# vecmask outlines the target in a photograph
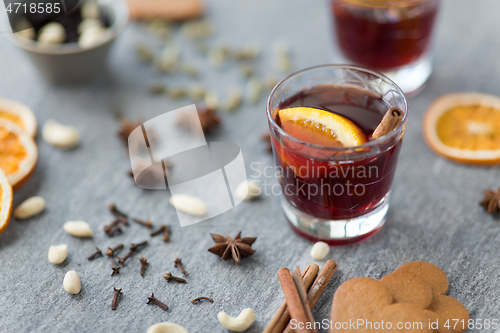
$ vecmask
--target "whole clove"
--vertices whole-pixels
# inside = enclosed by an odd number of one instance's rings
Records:
[[[117,288],[113,287],[114,291],[113,297],[111,305],[111,309],[114,310],[116,310],[117,305],[117,301],[118,297],[122,292],[121,293],[122,289],[121,288],[119,289],[115,289]]]
[[[117,233],[122,233],[121,225],[119,224],[116,225],[111,228],[111,229],[106,232],[107,236],[111,237],[115,235]]]
[[[164,276],[164,279],[168,282],[173,281],[181,283],[185,283],[188,282],[184,279],[179,277],[174,276],[170,273],[166,273]]]
[[[116,219],[108,225],[104,226],[104,230],[107,235],[110,231],[112,229],[121,223],[122,222],[118,219]]]
[[[113,248],[108,247],[108,248],[105,253],[107,257],[114,257],[115,253],[120,251],[125,246],[122,244],[120,244]]]
[[[130,248],[130,251],[136,251],[146,246],[147,246],[148,242],[149,241],[144,241],[138,244],[131,244],[129,248]]]
[[[148,228],[152,228],[153,227],[153,223],[152,222],[148,220],[149,221],[145,221],[135,218],[132,219],[132,220],[137,223],[142,225]]]
[[[125,225],[128,225],[128,215],[118,210],[118,209],[115,204],[110,204],[108,207],[109,211],[118,219]]]
[[[114,276],[116,274],[120,274],[120,268],[123,266],[119,266],[115,263],[113,267],[112,266],[112,271],[111,276]]]
[[[126,261],[136,252],[132,250],[130,251],[123,257],[117,257],[119,262],[122,266],[124,266]]]
[[[101,250],[100,249],[96,247],[96,251],[88,257],[88,260],[92,260],[98,257],[103,255]]]
[[[165,232],[165,229],[168,227],[165,225],[161,225],[159,228],[151,232],[150,235],[152,237],[160,234]]]
[[[142,256],[139,260],[141,265],[140,270],[140,274],[143,278],[146,269],[149,264],[147,261],[147,258],[143,257]]]
[[[156,298],[154,297],[154,293],[152,293],[152,294],[149,298],[148,296],[148,300],[146,304],[154,304],[158,306],[165,311],[166,311],[170,308],[168,306]]]
[[[201,302],[202,300],[206,300],[212,303],[214,302],[213,298],[207,297],[198,297],[196,298],[192,300],[191,299],[191,303],[196,304],[194,303]]]
[[[171,232],[170,226],[165,226],[164,231],[162,236],[162,240],[165,242],[168,242],[170,238],[170,230]]]
[[[180,258],[175,258],[174,261],[174,266],[175,266],[186,276],[190,275],[189,274],[184,268],[182,263],[182,259]]]

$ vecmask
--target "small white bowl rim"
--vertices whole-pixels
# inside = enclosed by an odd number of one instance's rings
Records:
[[[35,40],[28,39],[17,35],[15,33],[9,34],[9,39],[17,46],[29,52],[40,54],[58,56],[73,54],[80,54],[94,50],[110,43],[122,32],[128,22],[129,16],[129,9],[125,0],[98,0],[99,6],[108,7],[115,13],[115,19],[113,23],[106,32],[108,35],[106,39],[89,48],[82,48],[76,43],[57,44],[40,46]]]

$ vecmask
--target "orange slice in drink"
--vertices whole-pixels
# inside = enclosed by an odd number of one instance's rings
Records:
[[[500,164],[500,98],[494,95],[472,92],[446,94],[436,100],[428,109],[424,119],[424,135],[427,142],[436,153],[455,161],[464,163],[485,165]]]
[[[11,214],[13,197],[12,188],[4,172],[0,168],[0,234],[4,231],[9,223]]]
[[[331,147],[356,147],[368,141],[361,129],[348,119],[339,115],[324,110],[306,107],[295,107],[293,108],[282,109],[278,111],[282,128],[291,136],[305,142],[322,146]]]
[[[16,190],[22,186],[29,178],[33,172],[36,164],[38,152],[37,151],[37,147],[33,139],[12,122],[6,120],[0,119],[0,167],[6,175],[14,190]]]
[[[36,134],[37,122],[36,118],[32,110],[25,105],[19,102],[6,99],[0,97],[0,119],[4,119],[13,122],[29,135],[34,138]]]

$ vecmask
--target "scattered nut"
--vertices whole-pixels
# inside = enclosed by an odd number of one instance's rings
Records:
[[[53,120],[49,120],[44,124],[42,131],[42,136],[45,141],[50,144],[54,146],[67,149],[75,147],[79,143],[80,139],[79,134],[75,127],[63,125]]]
[[[328,254],[330,250],[330,248],[328,244],[320,241],[321,242],[316,242],[311,249],[310,253],[312,258],[315,260],[319,261],[324,259]]]
[[[16,208],[14,212],[14,216],[18,219],[27,219],[36,215],[42,212],[45,208],[45,201],[41,196],[36,196],[28,199],[24,201]]]
[[[240,199],[243,200],[251,200],[256,198],[260,196],[261,192],[260,184],[258,181],[254,180],[246,180],[241,183],[238,186],[235,191],[235,196]]]
[[[81,16],[83,19],[94,18],[98,19],[100,15],[100,10],[97,1],[93,0],[87,0],[86,2],[85,0],[81,8]]]
[[[62,24],[55,22],[51,22],[42,27],[39,33],[38,42],[42,44],[59,44],[64,42],[66,38],[66,32],[64,27]]]
[[[63,286],[65,290],[69,293],[73,294],[77,294],[80,292],[81,288],[81,283],[80,278],[77,272],[75,271],[70,271],[66,273],[66,274],[63,281]]]
[[[86,49],[94,47],[102,42],[106,39],[106,35],[107,29],[103,27],[94,25],[95,26],[90,26],[85,29],[81,34],[78,40],[78,44],[81,48]]]
[[[89,19],[85,19],[78,25],[77,30],[78,33],[81,34],[88,28],[96,26],[99,27],[104,28],[104,27],[101,20],[100,19],[92,18],[87,18]]]
[[[229,91],[228,95],[227,100],[223,103],[222,108],[224,111],[232,111],[238,108],[240,105],[242,101],[242,93],[240,89],[236,87],[232,87]]]
[[[232,317],[224,312],[219,312],[217,315],[219,322],[227,329],[231,331],[240,332],[244,331],[250,327],[253,323],[255,319],[254,311],[250,308],[245,308],[247,309],[242,310],[240,314],[236,317]]]
[[[173,195],[169,200],[170,204],[180,211],[191,215],[198,216],[202,216],[206,214],[207,208],[206,204],[201,200],[195,197],[189,195],[181,194]]]
[[[260,99],[262,90],[262,85],[261,81],[255,78],[251,78],[248,80],[247,89],[247,96],[249,101],[253,104],[257,103]]]
[[[55,264],[59,264],[63,262],[66,258],[68,252],[67,245],[63,244],[59,245],[56,245],[50,246],[48,254],[48,258],[51,263]]]
[[[181,326],[173,323],[167,322],[161,322],[163,323],[158,323],[153,325],[149,327],[146,333],[189,333],[188,331]]]
[[[64,224],[64,230],[71,235],[72,235],[76,237],[91,237],[93,236],[93,232],[87,222],[81,221],[69,221]]]
[[[219,100],[218,96],[216,92],[210,92],[210,91],[205,93],[204,102],[207,108],[212,109],[217,109],[219,104]]]

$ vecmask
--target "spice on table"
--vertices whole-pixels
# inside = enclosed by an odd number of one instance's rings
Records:
[[[200,121],[203,132],[206,134],[213,130],[215,128],[220,125],[221,121],[218,115],[216,110],[211,108],[206,108],[200,109],[198,111],[199,122]],[[178,125],[187,129],[192,130],[192,125],[196,119],[193,120],[190,113],[181,113],[178,119]]]
[[[96,246],[96,251],[88,257],[88,260],[92,260],[100,256],[103,256],[102,251],[98,248]]]
[[[108,207],[109,211],[122,223],[125,225],[128,225],[128,215],[124,213],[119,210],[118,209],[115,204],[110,204]]]
[[[153,227],[153,223],[152,222],[148,220],[149,221],[145,221],[135,218],[132,219],[132,220],[137,223],[142,225],[148,228],[152,228]]]
[[[184,268],[182,263],[182,259],[180,258],[175,258],[174,261],[174,266],[176,266],[185,276],[189,276],[189,274]]]
[[[110,231],[115,227],[121,223],[122,222],[118,219],[116,219],[108,225],[104,226],[104,228],[103,228],[105,232],[105,233],[109,234]]]
[[[121,225],[119,223],[115,225],[112,228],[107,231],[106,232],[107,236],[111,237],[115,235],[117,233],[122,233]]]
[[[121,293],[122,289],[123,288],[117,289],[114,287],[113,288],[114,290],[113,297],[111,305],[111,309],[114,310],[116,310],[117,305],[117,301],[118,297],[122,292]]]
[[[161,225],[159,228],[151,232],[150,235],[151,237],[164,233],[167,227],[166,225]]]
[[[132,256],[135,252],[136,251],[132,250],[130,251],[123,257],[117,257],[119,262],[122,266],[124,266],[126,261],[131,257],[132,257]]]
[[[170,226],[165,226],[164,231],[162,236],[162,240],[165,242],[168,242],[170,238],[170,230],[171,232]]]
[[[494,215],[498,214],[500,211],[500,188],[496,191],[495,191],[491,189],[485,190],[483,193],[484,197],[483,199],[479,204],[486,208],[489,214]]]
[[[138,120],[134,122],[124,117],[120,117],[120,124],[121,126],[117,134],[120,137],[124,144],[128,146],[128,139],[132,131],[139,126],[141,126],[142,122],[142,121]]]
[[[113,248],[108,247],[108,248],[105,253],[107,257],[114,257],[115,253],[120,251],[122,250],[124,246],[123,244],[120,244]]]
[[[139,260],[141,265],[140,270],[140,274],[143,278],[146,269],[149,264],[147,261],[147,258],[143,257],[142,256]]]
[[[136,244],[131,244],[129,248],[130,248],[130,251],[136,251],[143,248],[144,247],[148,245],[148,241],[147,240],[140,243]]]
[[[217,243],[207,250],[223,258],[221,260],[227,260],[231,256],[236,264],[240,263],[242,258],[250,257],[256,252],[251,246],[257,238],[255,237],[249,237],[241,238],[241,231],[232,239],[227,232],[226,237],[216,234],[211,234],[212,238]]]
[[[182,278],[174,276],[169,272],[164,275],[164,279],[168,282],[173,281],[181,283],[186,283],[186,280]]]
[[[166,311],[170,308],[167,305],[156,298],[154,297],[154,293],[152,293],[152,294],[149,298],[148,296],[148,300],[146,304],[154,304],[156,305],[165,311]]]
[[[116,264],[118,263],[114,263],[114,267],[113,265],[112,270],[111,276],[114,276],[116,274],[120,274],[120,268],[123,267]]]
[[[202,300],[206,300],[212,303],[214,302],[213,298],[207,297],[198,297],[196,298],[192,300],[191,299],[191,303],[195,304],[202,301]]]

